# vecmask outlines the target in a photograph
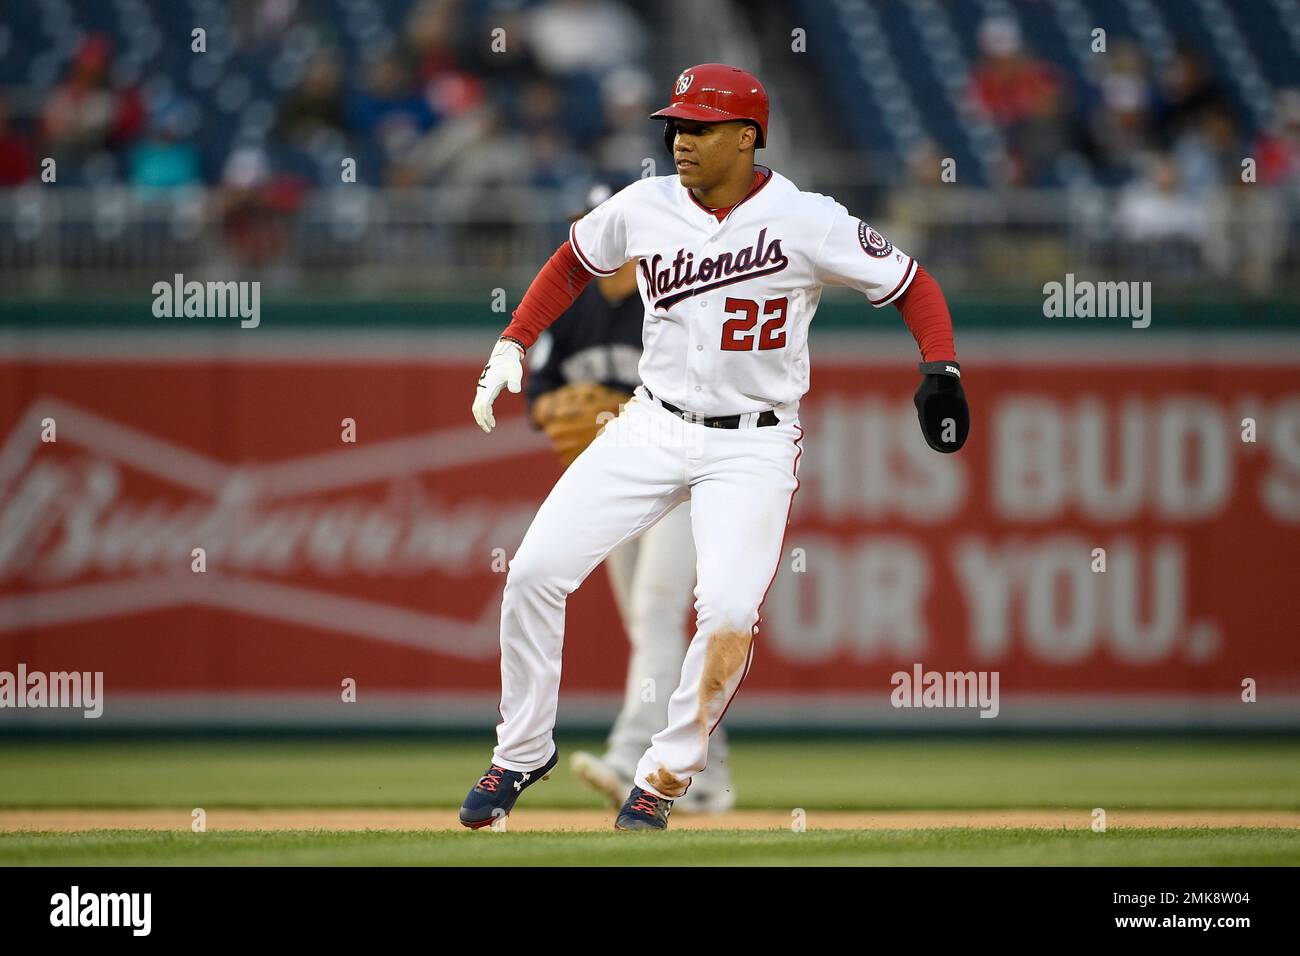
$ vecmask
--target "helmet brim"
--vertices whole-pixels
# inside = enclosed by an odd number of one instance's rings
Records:
[[[693,121],[714,123],[740,121],[752,123],[758,132],[757,147],[762,147],[765,138],[761,125],[754,119],[713,108],[689,104],[673,104],[649,115],[651,119],[684,119]]]

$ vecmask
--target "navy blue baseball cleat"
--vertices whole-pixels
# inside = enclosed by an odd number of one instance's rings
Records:
[[[557,764],[559,758],[557,750],[543,767],[530,771],[512,771],[493,764],[469,792],[459,812],[459,821],[466,827],[476,829],[491,825],[497,820],[507,817],[522,791],[537,781],[546,779]]]
[[[663,798],[634,785],[615,822],[615,830],[666,830],[669,816],[674,802]]]

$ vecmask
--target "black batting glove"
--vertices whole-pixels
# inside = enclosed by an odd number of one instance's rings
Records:
[[[931,448],[942,453],[954,453],[963,446],[968,436],[970,424],[969,410],[960,379],[960,366],[954,361],[922,362],[918,367],[924,378],[914,397],[922,433]]]

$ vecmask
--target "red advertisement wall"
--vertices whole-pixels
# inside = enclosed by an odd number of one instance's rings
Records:
[[[441,337],[375,348],[373,340],[265,335],[240,348],[215,348],[184,337],[7,347],[0,369],[0,670],[103,671],[106,721],[129,724],[197,723],[491,725],[495,722],[498,604],[507,561],[561,467],[523,418],[520,398],[503,395],[494,434],[482,435],[468,412],[482,344]],[[1206,344],[1136,355],[1128,347],[977,340],[963,357],[975,425],[960,455],[938,456],[923,444],[911,404],[915,360],[861,338],[814,349],[813,388],[800,411],[807,438],[782,568],[765,603],[754,664],[728,719],[739,724],[871,726],[966,721],[974,714],[923,714],[890,707],[891,675],[902,670],[997,671],[1006,725],[1295,725],[1300,707],[1300,356],[1269,341],[1225,354]],[[627,647],[602,569],[570,599],[561,720],[572,723],[608,719],[621,693]],[[0,723],[81,717],[4,711]]]

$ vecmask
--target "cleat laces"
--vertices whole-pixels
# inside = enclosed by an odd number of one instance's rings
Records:
[[[648,792],[643,792],[632,805],[630,809],[634,812],[638,812],[647,815],[652,816],[656,815],[658,803],[658,798]]]

